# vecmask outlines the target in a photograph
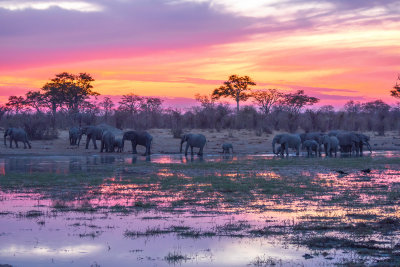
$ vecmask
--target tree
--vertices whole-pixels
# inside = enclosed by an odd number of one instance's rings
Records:
[[[125,111],[129,113],[132,116],[139,111],[142,103],[142,97],[139,96],[133,93],[130,93],[126,95],[123,95],[121,101],[119,101],[119,110]]]
[[[26,107],[26,103],[24,97],[20,96],[19,97],[15,96],[10,96],[6,105],[9,109],[14,110],[15,113],[17,114],[21,111]]]
[[[106,97],[98,104],[103,108],[105,120],[107,121],[109,115],[111,114],[112,110],[112,109],[115,105],[111,99],[110,97]]]
[[[75,115],[79,113],[80,109],[87,104],[87,100],[92,96],[99,96],[97,92],[92,91],[93,86],[91,84],[94,80],[88,73],[81,73],[77,75],[71,74],[67,72],[56,74],[56,77],[42,87],[45,105],[52,111],[52,124],[55,128],[55,118],[57,109],[64,107],[69,111]]]
[[[262,111],[266,116],[270,113],[273,106],[280,101],[283,95],[284,94],[280,92],[276,89],[268,89],[266,90],[260,90],[253,92],[252,96],[255,100],[254,103],[258,105],[261,112]]]
[[[288,112],[294,115],[298,115],[303,107],[310,105],[312,105],[319,102],[319,99],[314,97],[307,96],[304,92],[304,90],[299,90],[294,93],[292,93],[284,94],[282,100],[279,102],[284,105]]]
[[[225,81],[223,85],[218,88],[214,89],[212,96],[216,100],[222,97],[229,97],[235,99],[237,106],[237,114],[239,114],[239,101],[246,101],[251,95],[251,90],[250,86],[257,84],[248,76],[241,77],[237,75],[231,75],[227,81]]]
[[[29,91],[26,93],[26,97],[25,101],[26,105],[36,110],[37,113],[42,113],[42,109],[45,105],[46,104],[45,102],[46,100],[44,95],[39,91]]]
[[[93,79],[90,74],[85,73],[81,73],[77,75],[71,74],[67,72],[62,72],[64,73],[57,74],[56,77],[52,79],[50,83],[53,87],[57,87],[59,91],[62,95],[62,99],[63,103],[69,111],[74,113],[78,113],[80,108],[84,103],[90,96],[96,96],[100,95],[96,92],[92,91],[93,86],[92,85]]]
[[[163,100],[159,98],[155,97],[142,97],[141,101],[141,105],[140,107],[142,112],[144,112],[145,116],[145,127],[147,128],[151,125],[150,123],[156,118],[155,114],[160,113],[161,113]]]
[[[391,96],[398,98],[400,98],[400,83],[399,85],[396,81],[396,85],[394,86],[392,91],[391,92]],[[398,81],[400,81],[400,75],[398,75]]]
[[[132,127],[134,123],[134,116],[140,109],[142,103],[142,99],[140,96],[133,94],[135,93],[129,93],[131,94],[123,95],[121,101],[119,101],[119,105],[118,109],[121,111],[128,113],[129,113],[132,123]]]
[[[195,96],[195,100],[199,102],[201,102],[200,103],[202,107],[207,109],[211,109],[215,107],[215,100],[211,94],[211,96],[196,94]]]
[[[381,100],[374,100],[376,101],[367,102],[363,104],[362,105],[362,110],[368,114],[368,118],[369,120],[374,119],[373,124],[375,124],[379,135],[382,136],[385,134],[385,119],[387,116],[389,112],[390,108],[390,106]]]

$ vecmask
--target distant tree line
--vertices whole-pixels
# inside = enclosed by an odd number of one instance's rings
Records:
[[[390,106],[381,100],[377,100],[363,103],[349,100],[342,109],[335,111],[333,106],[328,105],[317,108],[310,108],[320,99],[306,95],[303,90],[288,93],[275,89],[252,90],[250,86],[257,85],[250,77],[233,75],[221,86],[216,89],[209,95],[195,95],[199,105],[185,110],[173,108],[163,108],[163,99],[156,97],[143,97],[132,93],[124,95],[118,103],[114,103],[109,97],[104,97],[102,101],[98,101],[99,93],[93,91],[93,77],[87,73],[73,74],[64,72],[57,75],[37,91],[29,91],[23,96],[10,96],[8,102],[0,108],[0,122],[2,127],[24,127],[31,139],[49,139],[57,137],[57,129],[65,129],[72,126],[78,126],[102,123],[107,123],[122,129],[127,128],[141,129],[158,128],[166,128],[171,129],[174,136],[178,137],[184,128],[212,128],[218,131],[222,129],[250,129],[255,130],[257,134],[270,133],[275,130],[280,131],[294,132],[300,130],[307,131],[327,131],[331,129],[339,129],[355,131],[374,131],[380,135],[384,135],[386,130],[400,130],[400,105]],[[234,99],[237,105],[233,109],[229,103],[218,101],[222,96]],[[400,99],[400,86],[397,82],[390,94]],[[253,101],[253,105],[239,106],[239,102],[249,100]]]

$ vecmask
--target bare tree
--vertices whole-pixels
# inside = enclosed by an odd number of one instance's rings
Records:
[[[196,94],[195,96],[195,100],[200,103],[203,108],[211,108],[215,107],[215,102],[216,102],[215,98],[213,98],[212,94],[211,96],[205,95]]]
[[[104,112],[105,121],[107,121],[109,116],[112,112],[112,110],[115,105],[111,99],[110,97],[104,97],[103,102],[102,100],[99,104],[102,108]]]
[[[140,110],[142,102],[142,97],[139,96],[133,93],[130,93],[126,95],[123,95],[121,101],[119,101],[119,105],[118,109],[121,111],[127,112],[130,116],[133,127],[134,121],[134,115],[138,113]]]
[[[280,92],[276,89],[267,89],[265,90],[258,90],[254,92],[253,92],[252,96],[254,99],[253,103],[254,102],[265,115],[269,115],[273,106],[277,103],[282,99],[283,93]]]

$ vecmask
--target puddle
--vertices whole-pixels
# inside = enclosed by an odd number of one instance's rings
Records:
[[[400,196],[400,154],[394,152],[380,153],[352,159],[319,159],[317,166],[313,159],[299,158],[280,159],[270,155],[237,155],[226,157],[219,155],[189,158],[178,155],[153,155],[149,158],[128,155],[36,157],[10,157],[0,159],[0,264],[10,264],[18,266],[107,266],[114,264],[117,257],[119,266],[141,265],[146,266],[219,266],[320,265],[328,266],[353,261],[370,264],[383,259],[393,259],[395,245],[399,244],[400,214],[398,207]],[[322,250],[313,248],[319,242],[309,239],[316,236],[334,236],[339,240],[347,238],[352,241],[351,246],[333,245]],[[365,249],[367,243],[360,243],[362,238],[375,241],[374,253],[362,255],[355,250],[358,246]],[[363,172],[366,166],[371,166],[371,170]],[[373,230],[367,232],[362,226]]]

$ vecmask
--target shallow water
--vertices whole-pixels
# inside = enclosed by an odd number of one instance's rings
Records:
[[[42,190],[29,184],[21,184],[20,188],[0,187],[0,264],[11,264],[17,266],[107,266],[118,264],[118,266],[167,266],[172,265],[195,266],[240,266],[273,263],[290,266],[296,265],[332,265],[345,259],[360,257],[341,250],[331,249],[328,257],[319,254],[308,260],[302,255],[315,253],[305,246],[289,243],[287,237],[294,234],[289,231],[283,235],[259,236],[250,234],[250,230],[300,223],[310,217],[345,217],[344,221],[349,220],[348,215],[358,209],[367,214],[387,215],[398,217],[397,203],[373,206],[383,198],[379,190],[390,190],[400,184],[400,168],[390,168],[373,170],[367,174],[352,172],[343,178],[331,170],[320,170],[314,166],[300,169],[286,169],[276,167],[272,169],[204,170],[204,176],[211,175],[235,180],[256,177],[270,181],[286,179],[291,183],[291,177],[299,173],[312,184],[319,182],[330,188],[329,192],[305,196],[300,192],[290,192],[280,196],[275,193],[260,194],[256,192],[246,205],[220,201],[231,196],[224,191],[199,200],[207,202],[217,201],[216,206],[195,202],[179,206],[179,201],[187,201],[189,195],[201,194],[201,187],[208,188],[208,183],[185,184],[187,192],[168,190],[161,182],[172,177],[190,181],[196,176],[191,168],[177,171],[168,167],[177,165],[196,163],[197,173],[203,162],[238,162],[265,159],[267,166],[269,160],[283,160],[270,155],[237,155],[225,157],[220,155],[207,155],[202,158],[177,155],[154,155],[150,157],[118,155],[95,156],[11,157],[0,159],[0,179],[12,179],[20,174],[65,174],[69,180],[81,173],[101,173],[104,181],[84,188],[63,187],[59,185]],[[162,180],[145,183],[123,183],[124,177],[148,178],[154,175]],[[365,158],[400,158],[400,154],[395,152],[365,154]],[[351,201],[359,205],[355,207],[336,203],[342,192]],[[148,202],[154,205],[147,208],[131,208]],[[371,194],[363,191],[373,187],[378,193]],[[184,256],[180,260],[167,256],[172,254]],[[356,191],[358,196],[348,195]],[[395,234],[394,244],[398,241]]]

